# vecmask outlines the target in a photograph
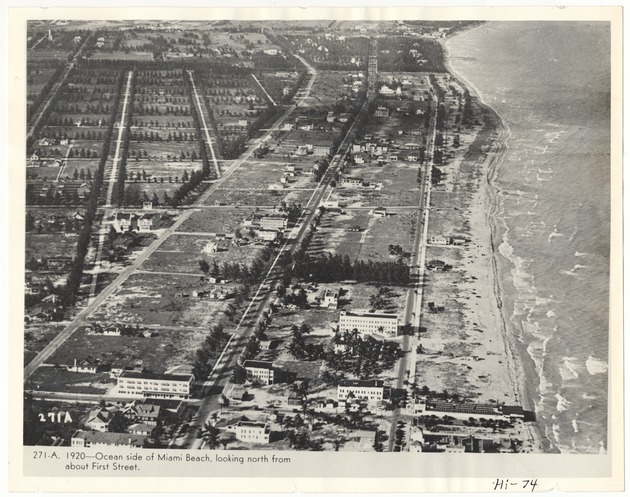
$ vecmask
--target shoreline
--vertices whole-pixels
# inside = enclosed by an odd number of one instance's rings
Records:
[[[498,249],[503,242],[503,237],[507,229],[498,215],[501,211],[501,200],[499,190],[495,183],[499,169],[509,150],[508,144],[511,134],[509,127],[494,108],[485,102],[479,90],[466,77],[454,70],[451,61],[451,54],[447,45],[453,36],[441,42],[444,54],[445,65],[449,74],[463,87],[467,88],[481,110],[485,127],[489,121],[495,135],[484,143],[487,147],[481,168],[484,182],[472,196],[478,197],[478,204],[483,207],[489,237],[487,241],[491,254],[493,297],[497,307],[501,326],[501,332],[508,361],[508,369],[515,397],[526,410],[536,413],[536,399],[540,399],[539,387],[540,379],[533,359],[528,352],[528,344],[519,340],[508,315],[508,304],[505,299],[504,279],[511,280],[510,261],[502,256]],[[543,426],[538,422],[524,426],[542,453],[560,453],[548,437]],[[480,28],[486,23],[458,32],[455,36]]]

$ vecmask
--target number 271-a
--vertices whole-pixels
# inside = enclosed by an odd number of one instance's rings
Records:
[[[50,422],[65,423],[71,423],[72,419],[69,412],[50,412],[45,415],[43,413],[39,413],[39,419],[41,422],[45,422],[47,417]]]

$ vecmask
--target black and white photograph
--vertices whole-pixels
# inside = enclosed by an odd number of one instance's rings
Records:
[[[262,462],[279,470],[304,452],[400,467],[400,461],[423,461],[525,460],[534,456],[593,456],[611,477],[612,383],[611,352],[623,333],[620,312],[610,314],[621,281],[610,269],[620,262],[620,143],[619,139],[620,77],[612,60],[619,48],[619,25],[607,16],[496,20],[451,14],[425,19],[407,10],[374,18],[342,15],[307,18],[245,16],[91,17],[88,8],[79,16],[26,16],[18,74],[24,98],[13,102],[24,126],[10,168],[12,193],[19,201],[13,227],[24,242],[12,299],[22,353],[14,349],[22,405],[17,426],[26,459],[52,459],[65,477],[142,475],[141,459],[232,468]],[[537,492],[535,476],[510,480],[494,473],[495,490]]]

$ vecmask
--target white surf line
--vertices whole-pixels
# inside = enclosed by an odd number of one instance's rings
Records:
[[[59,182],[61,176],[66,167],[70,151],[73,147],[76,140],[72,139],[69,144],[69,147],[63,160],[62,161],[59,172],[55,181]]]
[[[114,187],[117,181],[118,164],[120,161],[120,151],[123,135],[126,125],[126,113],[130,91],[131,82],[133,74],[133,71],[129,71],[125,92],[125,96],[123,104],[121,119],[119,126],[119,131],[116,146],[114,157],[112,163],[112,170],[111,170],[105,202],[105,207],[111,207],[111,200]]]
[[[206,140],[210,149],[215,170],[218,179],[221,177],[221,173],[215,154],[211,138],[209,134],[207,122],[206,122],[203,110],[196,87],[193,76],[193,72],[191,70],[187,70],[189,77],[194,93],[197,104],[199,116],[201,118],[203,125],[203,130],[206,136]]]
[[[258,84],[263,91],[275,107],[277,104],[269,94],[260,82],[257,77],[253,74],[251,74],[253,78]]]

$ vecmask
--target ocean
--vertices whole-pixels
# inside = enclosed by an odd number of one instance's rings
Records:
[[[552,444],[563,453],[603,453],[607,448],[609,251],[610,242],[610,32],[608,23],[586,22],[491,22],[458,35],[447,42],[450,63],[457,76],[497,112],[509,130],[506,157],[494,172],[493,184],[498,190],[498,217],[490,222],[497,223],[502,242],[499,247],[498,264],[508,328],[523,354],[525,370],[529,371],[530,393],[540,426]]]

